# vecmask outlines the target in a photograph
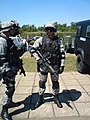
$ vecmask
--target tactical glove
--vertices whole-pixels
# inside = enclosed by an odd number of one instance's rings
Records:
[[[59,69],[59,73],[58,71],[59,74],[63,73],[64,69],[64,66],[61,66]]]
[[[42,59],[41,59],[37,60],[38,65],[39,64],[42,64],[43,63]]]

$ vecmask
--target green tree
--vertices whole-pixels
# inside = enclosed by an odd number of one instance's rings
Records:
[[[21,31],[28,31],[29,29],[29,25],[23,25],[21,29],[23,30]]]
[[[76,31],[76,23],[75,22],[71,22],[71,31],[74,32]]]
[[[68,33],[72,32],[76,32],[76,23],[75,22],[71,22],[70,26],[67,26],[67,23],[61,25],[60,23],[56,22],[54,22],[54,24],[58,32],[68,32],[66,33],[70,32]],[[26,24],[28,25],[24,25],[20,28],[20,32],[24,34],[27,34],[25,33],[30,34],[31,34],[31,32],[37,32],[42,33],[40,32],[44,33],[44,29],[45,25],[41,26],[37,28],[36,27],[33,23],[33,25]],[[35,33],[35,34],[36,34],[37,33]],[[65,33],[64,34],[65,36]]]
[[[38,27],[38,31],[44,31],[44,27]]]
[[[31,31],[34,32],[38,31],[37,30],[37,29],[33,24],[31,27]]]

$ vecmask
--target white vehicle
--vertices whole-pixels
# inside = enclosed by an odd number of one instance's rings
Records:
[[[31,39],[34,40],[35,40],[41,37],[42,36],[35,36]]]

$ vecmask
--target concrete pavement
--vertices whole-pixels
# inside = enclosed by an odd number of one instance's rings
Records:
[[[38,96],[38,85],[39,77],[38,73],[30,72],[26,72],[27,76],[25,77],[22,75],[17,75],[16,80],[16,89],[13,97],[13,101],[15,102],[19,102],[21,104],[17,107],[14,107],[9,109],[9,112],[12,117],[13,120],[17,120],[19,119],[23,120],[24,119],[39,120],[43,119],[44,120],[90,120],[90,76],[88,75],[83,75],[77,72],[65,72],[60,75],[60,80],[59,78],[60,86],[60,93],[59,98],[63,106],[62,108],[58,108],[56,104],[55,105],[53,101],[52,90],[52,85],[50,77],[50,75],[48,75],[48,80],[46,84],[46,89],[44,97],[44,104],[39,107],[40,108],[34,109],[34,106],[37,100]],[[1,110],[1,100],[4,94],[5,84],[4,86],[0,80],[0,112]]]

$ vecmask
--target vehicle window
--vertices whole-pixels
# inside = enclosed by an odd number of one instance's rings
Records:
[[[80,36],[81,30],[81,26],[77,26],[77,31],[76,35],[79,36]]]
[[[90,39],[90,25],[88,25],[87,28],[86,33],[86,37],[89,37]]]

